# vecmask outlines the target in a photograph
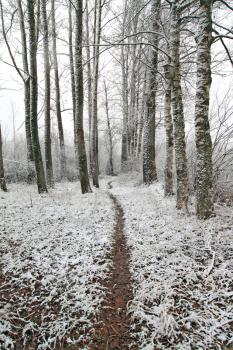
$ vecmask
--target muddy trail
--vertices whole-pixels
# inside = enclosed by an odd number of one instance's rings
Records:
[[[137,346],[132,346],[133,341],[132,334],[130,330],[132,322],[130,315],[127,312],[127,305],[130,300],[132,300],[133,296],[130,271],[129,270],[129,253],[124,233],[124,212],[120,204],[115,196],[109,192],[109,196],[113,201],[116,213],[115,230],[114,242],[113,246],[112,257],[113,264],[111,269],[109,278],[104,285],[108,290],[108,292],[102,306],[98,320],[98,325],[95,329],[92,343],[88,345],[91,350],[122,350],[131,349],[136,350]],[[108,189],[112,188],[111,183],[108,183]]]

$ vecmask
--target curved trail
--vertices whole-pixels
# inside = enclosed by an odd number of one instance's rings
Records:
[[[127,304],[133,297],[130,271],[129,270],[129,254],[124,233],[124,212],[120,204],[115,196],[109,192],[109,196],[113,201],[116,213],[115,234],[112,255],[113,264],[110,271],[110,277],[103,285],[109,290],[103,303],[101,312],[98,318],[98,324],[95,328],[95,332],[93,337],[92,344],[89,345],[91,350],[95,349],[102,350],[118,350],[137,349],[137,347],[129,347],[132,342],[132,338],[130,334],[130,328],[132,321],[127,312]],[[110,190],[112,188],[111,183],[107,183]]]

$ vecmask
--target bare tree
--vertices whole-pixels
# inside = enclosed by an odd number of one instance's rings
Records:
[[[4,173],[4,167],[3,158],[2,143],[2,139],[1,124],[0,127],[0,189],[5,192],[7,191],[7,189]]]
[[[3,8],[2,1],[0,1],[1,13],[1,20],[3,37],[6,44],[7,48],[12,64],[16,71],[19,76],[23,82],[24,86],[24,97],[25,119],[26,142],[27,148],[27,154],[29,177],[28,179],[34,177],[32,169],[33,169],[35,165],[31,166],[31,162],[34,160],[32,144],[31,126],[30,121],[30,79],[28,59],[28,52],[26,32],[25,25],[25,18],[21,0],[17,0],[17,3],[19,19],[21,39],[22,51],[22,55],[23,71],[17,65],[14,53],[13,53],[9,42],[7,36],[8,31],[5,27],[4,12]],[[15,12],[13,10],[12,19]]]
[[[105,80],[104,82],[105,100],[105,106],[107,122],[108,137],[109,149],[109,154],[108,169],[109,167],[108,175],[112,176],[114,175],[113,160],[113,142],[111,125],[109,113],[109,106],[108,95],[108,91],[107,86]]]
[[[61,111],[61,95],[60,90],[59,71],[57,55],[57,40],[55,13],[55,0],[51,0],[51,14],[52,28],[53,50],[52,48],[53,58],[54,75],[55,83],[55,87],[56,109],[56,113],[57,117],[58,129],[60,148],[60,164],[61,178],[65,178],[66,176],[66,156],[65,147],[64,134],[62,118]]]
[[[70,67],[71,85],[72,103],[73,113],[74,131],[75,131],[75,110],[76,106],[75,95],[75,75],[74,62],[73,43],[73,28],[72,9],[72,5],[71,1],[68,0],[68,4],[69,24],[69,57]],[[76,162],[78,159],[78,147],[77,142],[76,133],[74,132],[74,144],[75,154]]]
[[[44,58],[44,77],[45,85],[44,98],[45,120],[45,134],[44,138],[45,146],[45,157],[46,173],[47,185],[50,187],[54,187],[53,168],[52,158],[51,139],[51,115],[50,110],[51,106],[50,105],[51,92],[50,79],[50,71],[49,48],[49,40],[48,25],[46,5],[46,0],[41,0],[41,11],[43,31],[43,36]]]
[[[129,99],[128,127],[128,152],[132,159],[134,158],[135,152],[135,133],[137,132],[136,128],[137,120],[137,113],[136,109],[137,99],[137,80],[138,64],[139,62],[138,57],[138,53],[140,50],[140,46],[138,50],[138,45],[136,45],[137,41],[137,37],[133,36],[131,49],[132,53],[131,52],[132,60],[130,74],[129,81],[130,79],[129,92],[130,92]],[[134,4],[133,8],[132,19],[132,29],[133,33],[136,33],[138,29],[138,22],[139,16],[138,14],[141,3],[140,0]]]
[[[129,66],[128,62],[129,58],[129,52],[127,48],[128,47],[122,46],[121,49],[121,59],[122,81],[122,92],[121,90],[122,98],[122,111],[123,116],[122,135],[121,156],[121,164],[123,165],[128,159],[128,107],[129,109],[128,102],[128,76]],[[126,29],[127,14],[128,0],[125,0],[122,28],[122,35],[124,38]]]
[[[206,219],[214,215],[213,196],[213,181],[212,148],[212,143],[210,134],[209,115],[209,94],[211,83],[211,54],[212,32],[212,11],[213,1],[200,0],[199,7],[199,21],[197,41],[197,80],[195,114],[196,147],[197,154],[196,175],[196,209],[198,218],[202,219]]]
[[[147,85],[147,69],[145,68],[143,83],[142,93],[141,102],[139,119],[138,126],[138,131],[137,150],[137,157],[139,157],[141,153],[142,145],[143,127],[144,126],[143,124],[145,108],[145,93]]]
[[[44,170],[39,139],[38,128],[38,118],[37,114],[38,100],[38,94],[37,71],[37,46],[38,44],[37,39],[37,35],[35,17],[35,5],[33,1],[27,0],[28,23],[29,31],[29,44],[30,66],[30,115],[31,129],[33,150],[36,172],[38,191],[40,193],[47,192]]]
[[[155,127],[156,99],[157,81],[158,59],[158,54],[159,34],[158,36],[159,28],[159,23],[161,0],[153,0],[151,7],[151,14],[152,28],[153,34],[151,34],[151,43],[154,47],[150,49],[150,67],[148,68],[147,93],[145,104],[144,128],[143,147],[143,179],[144,183],[149,184],[157,180],[157,175],[155,159]]]
[[[93,81],[92,104],[92,114],[91,137],[92,141],[91,150],[92,154],[91,155],[91,162],[92,160],[91,169],[92,173],[93,185],[98,188],[99,186],[99,161],[98,156],[99,158],[98,151],[98,92],[99,70],[99,63],[100,49],[99,47],[100,43],[101,31],[102,9],[102,0],[95,0],[94,33],[94,40],[93,75]]]
[[[171,71],[172,104],[173,110],[174,136],[175,155],[176,165],[176,175],[177,181],[176,192],[177,196],[176,207],[179,209],[187,209],[188,199],[188,182],[187,159],[186,152],[185,131],[185,127],[183,105],[183,101],[181,85],[180,60],[180,34],[181,30],[180,25],[180,12],[181,10],[179,2],[178,3],[173,1],[171,8],[171,17],[170,40]]]
[[[165,183],[164,190],[165,196],[169,196],[174,194],[173,189],[173,160],[174,148],[173,127],[173,123],[171,105],[171,87],[170,64],[170,58],[167,58],[167,64],[164,66],[165,70],[165,87],[164,110],[164,116],[166,135],[166,152],[165,175]]]
[[[83,54],[82,50],[83,42],[83,0],[76,0],[75,3],[76,6],[75,11],[75,35],[76,33],[75,42],[75,74],[76,82],[75,80],[76,94],[76,102],[75,113],[76,111],[75,120],[75,131],[77,139],[78,148],[79,166],[79,171],[82,194],[83,193],[91,192],[91,189],[89,181],[88,172],[87,160],[84,135],[83,124],[83,108],[84,102],[83,79]]]
[[[92,166],[92,158],[91,160],[92,154],[92,150],[91,152],[92,145],[92,141],[91,137],[92,131],[92,103],[93,105],[92,96],[92,89],[93,83],[92,72],[91,59],[90,40],[89,19],[90,18],[89,14],[89,10],[88,1],[86,3],[86,19],[85,17],[86,25],[86,46],[87,66],[87,74],[88,94],[88,112],[89,132],[89,159],[90,169]]]
[[[22,45],[22,56],[23,68],[25,76],[24,81],[24,92],[25,114],[25,128],[26,132],[27,152],[27,158],[29,162],[31,162],[35,159],[33,159],[32,138],[31,134],[30,115],[30,79],[29,74],[28,55],[27,40],[26,36],[25,23],[25,19],[21,0],[17,0],[19,17],[20,23],[21,43]]]

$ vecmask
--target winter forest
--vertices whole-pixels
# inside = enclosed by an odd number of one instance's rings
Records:
[[[0,0],[0,278],[0,349],[5,350],[167,350],[233,350],[233,0]]]

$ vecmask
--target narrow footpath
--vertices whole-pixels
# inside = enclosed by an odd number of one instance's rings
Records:
[[[130,327],[132,323],[131,317],[127,312],[127,304],[133,297],[130,271],[129,270],[129,254],[126,241],[124,234],[124,212],[116,197],[109,191],[109,195],[113,202],[116,213],[115,234],[112,255],[113,263],[109,278],[104,285],[109,291],[106,296],[98,320],[98,325],[95,329],[92,342],[89,346],[91,350],[123,350],[130,349],[137,350],[136,346],[130,347],[133,341],[130,332]],[[112,188],[111,183],[107,183],[110,190]]]

